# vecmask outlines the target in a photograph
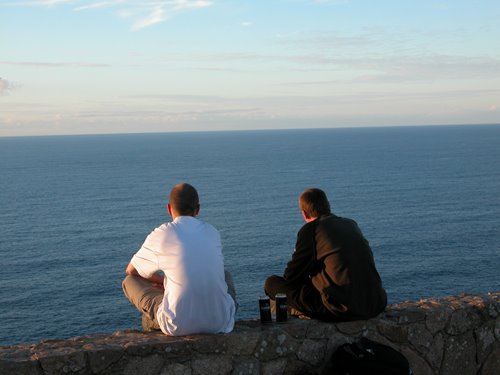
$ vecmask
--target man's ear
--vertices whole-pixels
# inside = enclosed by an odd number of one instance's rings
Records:
[[[169,202],[167,205],[167,209],[168,213],[171,217],[173,216],[172,212],[172,208]]]
[[[302,215],[305,221],[307,221],[311,218],[309,214],[306,211],[302,210],[301,211]]]
[[[198,215],[200,211],[200,206],[201,208],[200,204],[198,204],[196,209],[194,213],[194,216],[197,216]]]

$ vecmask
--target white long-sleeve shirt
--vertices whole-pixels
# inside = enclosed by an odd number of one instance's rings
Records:
[[[174,221],[161,225],[149,234],[139,251],[133,256],[131,263],[142,277],[149,278],[156,272],[162,270],[165,276],[164,286],[165,290],[163,301],[157,312],[157,318],[161,329],[165,334],[179,336],[200,333],[228,333],[234,328],[235,312],[235,302],[229,294],[224,275],[224,265],[220,235],[218,231],[211,225],[190,216],[179,216]]]

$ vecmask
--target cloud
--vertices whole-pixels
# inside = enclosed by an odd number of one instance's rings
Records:
[[[102,8],[115,8],[116,13],[120,16],[131,20],[133,30],[139,30],[162,22],[181,12],[196,10],[212,6],[215,1],[209,0],[146,0],[142,1],[132,0],[103,0],[99,1],[91,0],[34,0],[32,1],[22,1],[3,4],[10,6],[30,6],[53,7],[64,5],[73,5],[73,11],[90,11]]]
[[[49,7],[68,4],[76,3],[78,1],[72,0],[34,0],[30,1],[20,1],[8,3],[7,3],[3,5],[14,6],[40,6]]]
[[[214,2],[206,0],[173,0],[169,1],[144,1],[139,8],[128,8],[123,12],[121,13],[138,20],[133,23],[132,30],[138,30],[160,23],[177,14],[184,11],[200,9],[211,6]]]
[[[15,89],[16,87],[17,86],[13,83],[5,79],[1,78],[0,79],[0,96],[6,95],[10,93],[9,92]]]
[[[98,63],[80,62],[45,62],[23,61],[0,61],[0,65],[22,66],[31,67],[44,67],[48,68],[69,67],[97,68],[109,67],[109,64]]]
[[[134,23],[133,27],[133,30],[137,30],[159,23],[164,21],[168,18],[163,7],[159,6],[151,10],[150,14],[145,17]]]
[[[123,0],[108,0],[110,1],[93,2],[89,4],[79,6],[74,9],[74,10],[78,11],[89,10],[107,7],[118,5],[124,2]]]

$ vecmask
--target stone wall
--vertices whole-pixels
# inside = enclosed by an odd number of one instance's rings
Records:
[[[78,337],[66,340],[52,340],[35,344],[0,347],[0,375],[45,374],[151,374],[158,375],[191,374],[320,374],[332,351],[342,344],[364,336],[394,347],[407,357],[415,374],[500,374],[500,291],[483,296],[466,295],[401,303],[389,306],[379,317],[367,321],[347,322],[334,324],[294,318],[283,324],[262,325],[257,321],[238,321],[233,333],[225,335],[201,335],[185,337],[168,337],[158,332],[146,334],[135,331],[117,332],[113,334]]]

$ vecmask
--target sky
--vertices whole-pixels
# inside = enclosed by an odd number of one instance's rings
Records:
[[[266,129],[500,123],[500,0],[153,0],[0,0],[0,136]]]

